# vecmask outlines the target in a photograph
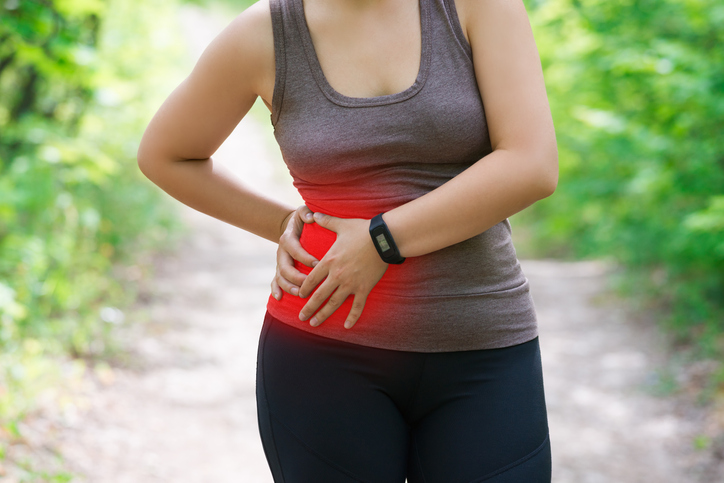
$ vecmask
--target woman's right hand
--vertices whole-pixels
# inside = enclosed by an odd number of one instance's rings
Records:
[[[281,300],[284,291],[297,297],[302,284],[306,279],[307,275],[297,270],[294,265],[294,259],[311,268],[316,266],[318,261],[301,246],[300,237],[305,223],[314,223],[313,213],[307,206],[303,205],[290,214],[285,230],[280,238],[277,253],[277,262],[276,273],[271,283],[272,294],[276,300]]]

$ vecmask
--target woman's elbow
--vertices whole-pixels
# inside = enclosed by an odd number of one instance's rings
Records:
[[[558,181],[559,177],[558,162],[556,158],[546,170],[545,174],[541,178],[543,183],[542,190],[543,194],[543,198],[550,196],[554,193],[557,188]]]
[[[152,179],[159,166],[166,157],[155,142],[145,133],[140,143],[136,154],[136,158],[139,169],[147,178]]]
[[[140,147],[137,152],[136,158],[138,167],[140,170],[147,178],[151,179],[152,175],[153,167],[153,158],[147,151]]]
[[[557,187],[559,176],[559,168],[557,144],[554,142],[552,145],[542,157],[541,166],[541,170],[538,176],[538,181],[540,185],[541,193],[543,198],[550,196],[554,193]]]

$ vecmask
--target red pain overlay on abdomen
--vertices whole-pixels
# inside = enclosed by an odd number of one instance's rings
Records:
[[[409,275],[407,270],[403,270],[401,265],[389,265],[384,275],[371,291],[366,300],[362,315],[358,322],[373,323],[372,318],[389,312],[385,305],[390,305],[389,298],[384,287],[399,287]],[[304,225],[300,239],[300,243],[304,249],[318,260],[322,260],[325,255],[336,241],[336,233],[315,223]],[[287,322],[308,323],[299,321],[298,315],[311,296],[311,294],[304,299],[284,292],[281,302],[270,296],[267,308],[274,313],[276,317]],[[323,326],[329,323],[336,324],[343,324],[352,307],[354,295],[350,295],[340,307],[324,322]],[[367,214],[360,216],[344,216],[340,214],[321,210],[307,202],[307,206],[314,211],[318,211],[335,216],[347,218],[372,218]],[[313,269],[295,260],[294,265],[302,273],[309,274]],[[324,302],[320,307],[324,306]]]

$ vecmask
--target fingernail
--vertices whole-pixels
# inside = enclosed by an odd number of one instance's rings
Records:
[[[313,217],[312,213],[308,213],[304,215],[307,220],[312,220],[313,218]]]
[[[325,216],[321,213],[319,212],[315,212],[317,213],[314,213],[314,218],[317,219],[321,219]]]
[[[317,318],[315,317],[313,317],[310,321],[310,325],[316,327],[318,324]]]
[[[307,316],[301,312],[300,311],[299,318],[301,321],[305,321],[307,318]]]
[[[346,321],[344,325],[345,329],[350,329],[353,325],[353,324],[347,321]]]
[[[298,294],[298,289],[297,287],[293,287],[292,289],[291,287],[291,291],[292,295],[293,295],[297,296]]]
[[[278,292],[274,292],[273,295],[276,300],[279,300],[280,298],[280,296]]]
[[[314,260],[312,263],[312,267],[316,267],[316,266],[319,262],[318,260]]]

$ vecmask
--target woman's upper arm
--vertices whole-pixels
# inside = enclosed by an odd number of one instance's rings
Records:
[[[271,18],[268,1],[262,0],[244,11],[223,30],[204,51],[190,75],[175,89],[162,105],[149,124],[142,139],[138,154],[139,166],[145,169],[170,160],[195,159],[206,159],[212,155],[250,109],[258,95],[266,96],[274,81],[274,50]]]
[[[457,4],[463,28],[466,32],[473,52],[473,61],[478,84],[483,101],[493,149],[503,149],[525,153],[527,159],[540,165],[547,179],[552,182],[554,190],[558,175],[558,154],[554,128],[546,91],[540,59],[530,23],[522,0],[457,0]]]

